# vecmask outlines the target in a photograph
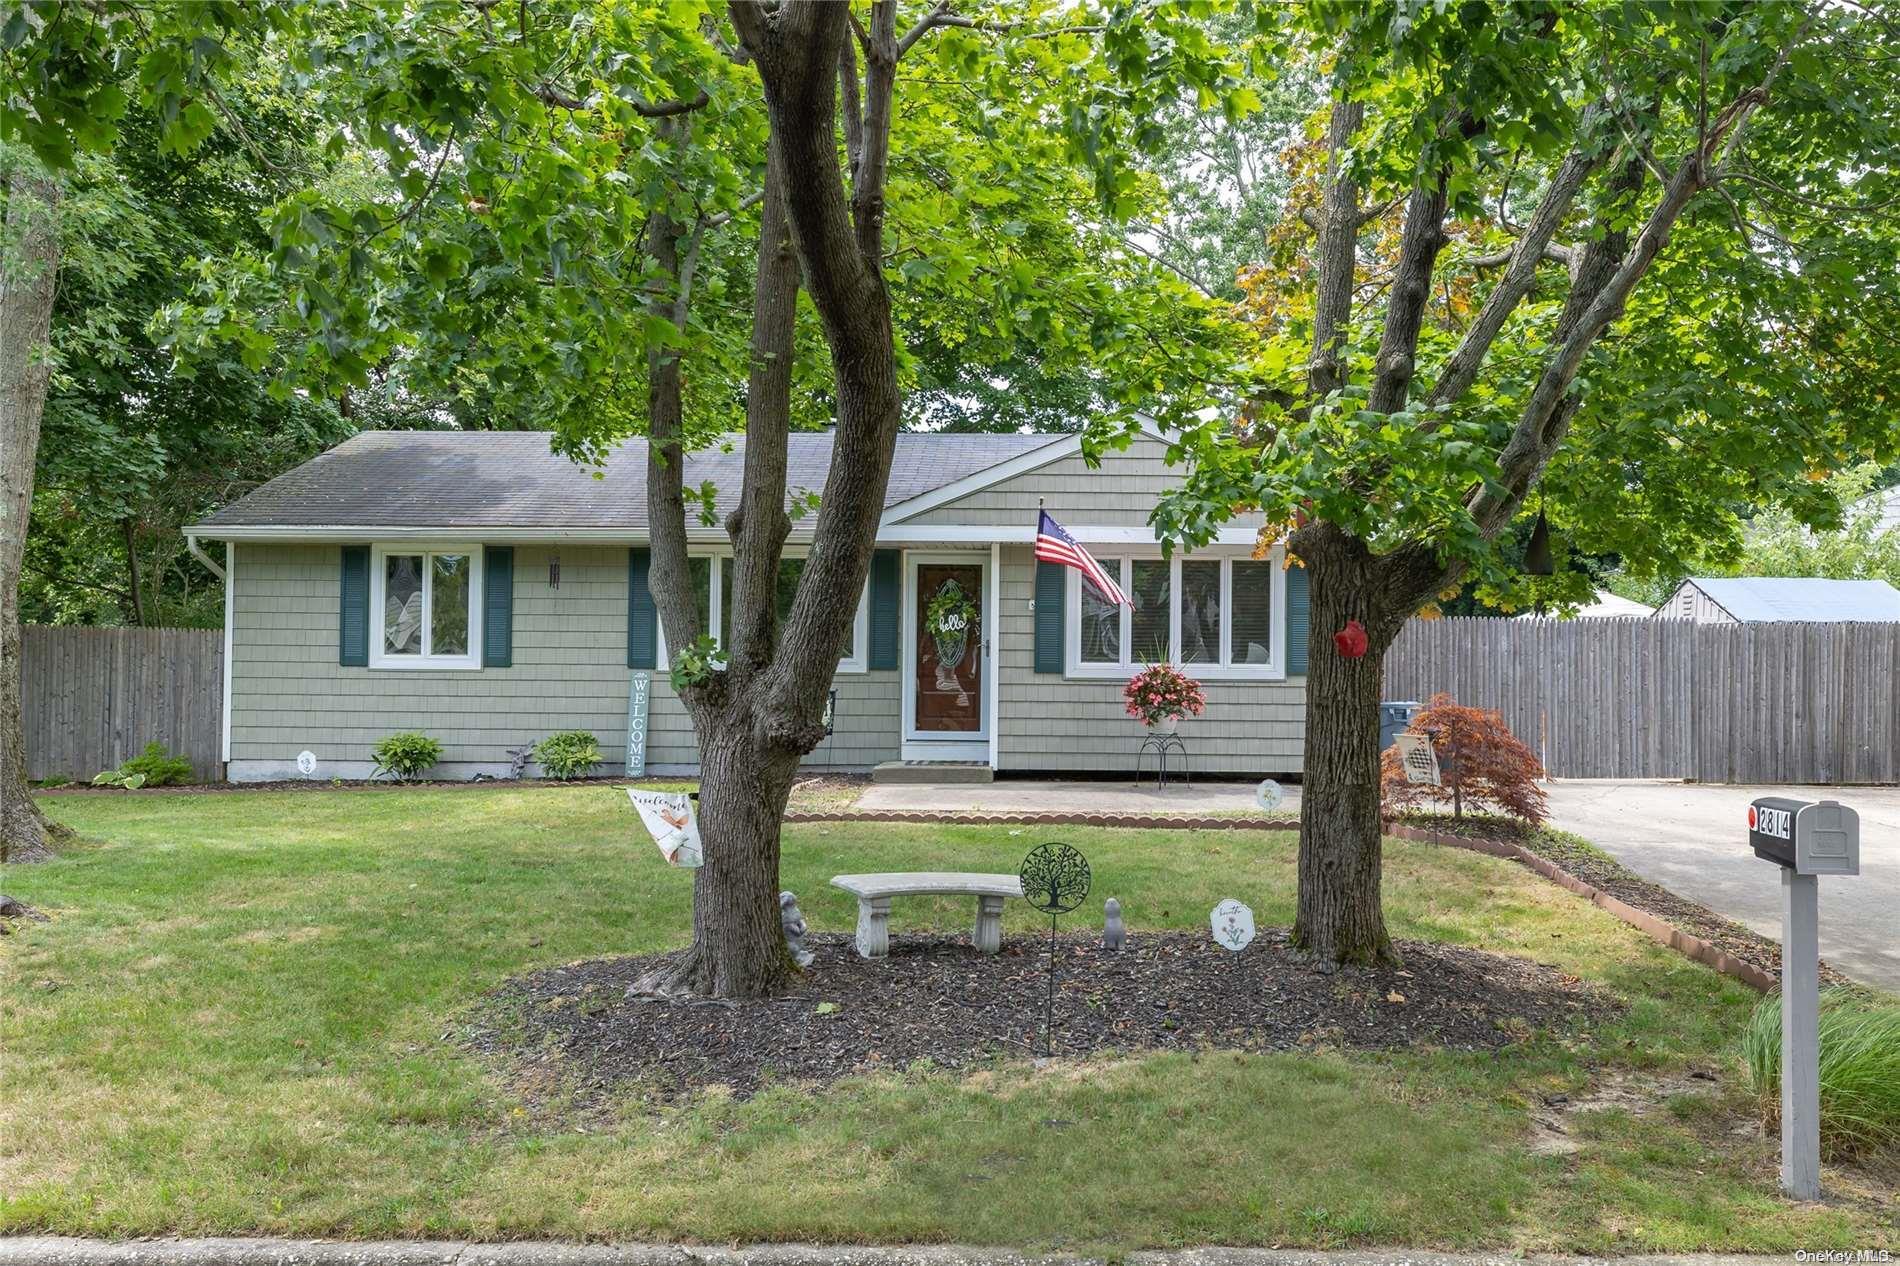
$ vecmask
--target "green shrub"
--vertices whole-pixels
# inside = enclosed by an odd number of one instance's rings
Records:
[[[161,743],[155,741],[147,744],[140,755],[124,762],[119,771],[126,775],[144,774],[146,786],[157,786],[186,784],[193,781],[193,771],[190,761],[182,756],[172,756]]]
[[[1830,1156],[1848,1156],[1900,1143],[1900,1005],[1884,1002],[1853,988],[1824,989],[1819,1008],[1821,1130],[1823,1147]],[[1780,995],[1771,995],[1758,1005],[1742,1040],[1751,1085],[1771,1123],[1778,1117],[1781,1044]]]
[[[373,747],[377,776],[388,774],[399,780],[409,780],[422,774],[434,766],[441,758],[441,746],[438,741],[420,732],[402,732],[387,736]]]
[[[127,789],[188,783],[192,781],[193,772],[188,758],[171,756],[160,742],[155,741],[147,744],[140,755],[127,760],[117,769],[102,771],[92,778],[91,783],[96,786],[117,786]]]
[[[534,759],[548,776],[561,780],[585,776],[603,762],[596,737],[590,732],[577,730],[554,734],[538,743],[532,753]]]

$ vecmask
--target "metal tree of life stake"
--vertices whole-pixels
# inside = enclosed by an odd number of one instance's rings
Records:
[[[1051,916],[1047,997],[1045,1015],[1045,1054],[1053,1056],[1053,1006],[1056,974],[1055,953],[1058,915],[1076,910],[1087,897],[1091,884],[1091,871],[1083,854],[1068,844],[1046,843],[1035,847],[1023,861],[1019,874],[1023,897],[1035,908]]]

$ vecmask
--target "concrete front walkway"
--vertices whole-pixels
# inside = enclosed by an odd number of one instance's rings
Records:
[[[1007,813],[1016,812],[1193,815],[1259,813],[1255,800],[1257,783],[1196,781],[1191,788],[1177,781],[1158,789],[1152,778],[1138,785],[1128,781],[1054,781],[1002,779],[991,783],[934,785],[906,784],[872,784],[854,805],[862,811]],[[1286,800],[1274,816],[1297,816],[1299,786],[1282,782]]]
[[[1641,875],[1770,937],[1779,939],[1782,895],[1779,867],[1755,857],[1746,842],[1745,808],[1760,795],[1785,795],[1808,800],[1834,798],[1857,810],[1861,820],[1862,874],[1852,877],[1823,877],[1820,883],[1821,953],[1832,965],[1857,980],[1900,993],[1900,787],[1750,787],[1658,781],[1560,780],[1550,786],[1551,824],[1589,840]]]
[[[837,1247],[787,1244],[750,1246],[601,1245],[537,1242],[482,1244],[454,1241],[414,1242],[358,1242],[217,1238],[109,1242],[51,1237],[0,1238],[0,1266],[1100,1266],[1104,1258],[1025,1254],[1014,1250],[960,1246]],[[1487,1253],[1455,1254],[1398,1250],[1298,1251],[1214,1247],[1118,1254],[1115,1260],[1128,1266],[1598,1266],[1604,1259]],[[1760,1266],[1789,1259],[1700,1254],[1616,1258],[1613,1266]]]

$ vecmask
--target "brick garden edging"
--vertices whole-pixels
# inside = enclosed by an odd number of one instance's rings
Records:
[[[1518,863],[1587,900],[1665,946],[1765,993],[1778,988],[1777,977],[1584,881],[1549,860],[1517,844],[1438,832],[1398,823],[1386,823],[1384,832],[1391,837],[1477,852]],[[1078,826],[1145,829],[1298,830],[1299,822],[1291,819],[1073,813],[1037,813],[875,812],[853,813],[799,811],[785,814],[785,823],[855,822],[962,825]]]
[[[1778,988],[1777,977],[1720,949],[1706,941],[1585,882],[1549,860],[1517,844],[1441,833],[1395,823],[1387,825],[1387,833],[1393,837],[1470,850],[1520,863],[1561,886],[1585,898],[1660,943],[1688,957],[1765,993]]]

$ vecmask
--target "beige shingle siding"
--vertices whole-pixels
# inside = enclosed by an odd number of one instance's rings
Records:
[[[1132,771],[1143,734],[1137,722],[1125,714],[1120,680],[1075,679],[1033,672],[1034,557],[1028,546],[1006,546],[1001,551],[998,769],[1008,772],[1047,769]],[[1284,682],[1205,682],[1208,708],[1202,717],[1184,720],[1179,728],[1195,770],[1270,774],[1296,772],[1301,768],[1305,681],[1298,677]]]
[[[339,545],[242,543],[235,548],[231,760],[290,762],[307,747],[325,764],[367,760],[375,740],[399,730],[423,730],[443,742],[445,764],[503,764],[510,748],[563,729],[593,731],[610,768],[624,765],[626,721],[626,549],[619,547],[515,547],[513,667],[427,672],[340,667],[337,662]],[[841,674],[836,734],[811,755],[807,764],[861,767],[898,756],[898,673]],[[648,766],[692,765],[698,760],[691,724],[661,671],[657,672],[649,706]],[[562,564],[559,590],[548,586],[548,555],[558,552]]]

